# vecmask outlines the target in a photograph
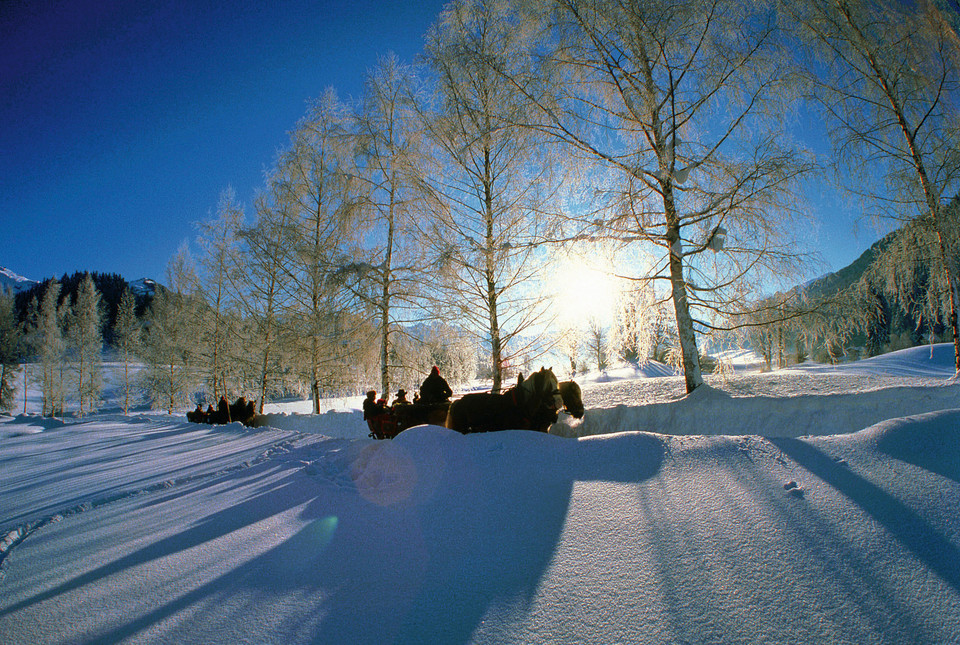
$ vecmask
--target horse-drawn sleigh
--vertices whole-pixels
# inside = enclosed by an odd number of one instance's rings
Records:
[[[451,402],[413,403],[383,407],[380,413],[367,415],[371,438],[383,439],[392,438],[407,428],[425,424],[440,425],[464,433],[484,432],[511,429],[526,429],[545,432],[557,421],[560,411],[564,410],[575,418],[583,418],[584,410],[579,386],[573,381],[558,382],[551,369],[542,368],[525,379],[521,374],[516,385],[500,393],[486,392],[468,394]]]

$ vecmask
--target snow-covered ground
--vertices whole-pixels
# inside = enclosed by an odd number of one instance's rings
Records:
[[[295,404],[275,405],[264,428],[198,426],[168,415],[103,413],[63,423],[27,415],[0,419],[0,642],[46,643],[960,643],[960,385],[953,377],[951,347],[908,350],[839,367],[805,366],[768,374],[733,372],[684,397],[680,378],[613,370],[581,379],[588,412],[582,421],[563,419],[548,435],[519,431],[463,436],[439,427],[416,427],[385,443],[369,440],[354,399],[328,403],[332,412],[316,417],[293,413]]]

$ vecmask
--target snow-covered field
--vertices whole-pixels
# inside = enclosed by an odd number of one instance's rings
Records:
[[[808,366],[766,374],[736,372],[683,398],[681,379],[613,371],[581,380],[588,412],[582,421],[563,419],[548,435],[519,431],[463,436],[438,427],[416,427],[385,443],[369,440],[355,401],[332,402],[319,418],[291,413],[292,405],[275,406],[267,428],[197,426],[167,415],[102,413],[66,423],[27,416],[0,419],[0,643],[81,643],[960,643],[960,385],[953,377],[951,346],[908,350],[838,367]]]

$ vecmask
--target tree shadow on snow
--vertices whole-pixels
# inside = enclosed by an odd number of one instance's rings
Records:
[[[357,460],[352,475],[365,509],[355,517],[341,514],[325,500],[318,500],[308,511],[317,522],[337,518],[338,527],[316,566],[316,574],[330,594],[321,612],[327,617],[317,625],[313,642],[337,642],[348,635],[354,643],[466,643],[490,609],[505,607],[522,612],[534,595],[561,538],[574,484],[584,480],[639,482],[658,472],[665,452],[662,442],[651,434],[629,434],[575,441],[534,433],[494,433],[464,437],[431,429],[421,433],[436,440],[376,443],[369,454]],[[358,548],[365,556],[355,557]]]
[[[440,428],[423,428],[390,442],[332,442],[316,454],[290,452],[278,475],[270,461],[208,483],[220,491],[233,480],[266,481],[243,502],[205,514],[187,527],[3,610],[3,616],[96,585],[148,563],[209,543],[219,550],[244,548],[243,529],[300,506],[303,525],[295,534],[192,589],[121,623],[88,626],[83,641],[112,643],[140,637],[185,640],[215,634],[220,643],[250,637],[244,626],[266,624],[266,639],[291,642],[412,643],[467,643],[489,610],[505,606],[522,612],[551,562],[563,531],[574,483],[586,480],[638,482],[657,474],[664,456],[663,442],[652,434],[628,434],[572,440],[531,432],[511,432],[464,436]]]
[[[812,444],[802,440],[782,438],[767,438],[770,442],[805,469],[850,499],[881,524],[884,528],[916,557],[958,592],[960,592],[960,551],[911,508],[876,485],[853,472],[846,466],[840,464]]]
[[[960,410],[945,410],[908,418],[894,419],[886,422],[877,442],[877,447],[886,454],[900,460],[917,466],[951,480],[960,483]]]
[[[104,581],[113,576],[147,563],[209,543],[279,513],[309,501],[302,488],[293,484],[290,479],[294,472],[242,503],[208,515],[187,529],[150,543],[143,547],[73,578],[32,597],[11,605],[0,610],[0,618],[29,607]],[[247,477],[270,470],[271,464],[264,464],[253,468],[242,474]],[[205,482],[201,487],[213,486],[230,476]]]

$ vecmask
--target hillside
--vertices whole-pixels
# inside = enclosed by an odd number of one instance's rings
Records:
[[[850,264],[836,271],[817,278],[804,289],[809,298],[816,299],[832,296],[856,283],[860,279],[877,257],[879,253],[899,232],[894,231],[872,245]]]

